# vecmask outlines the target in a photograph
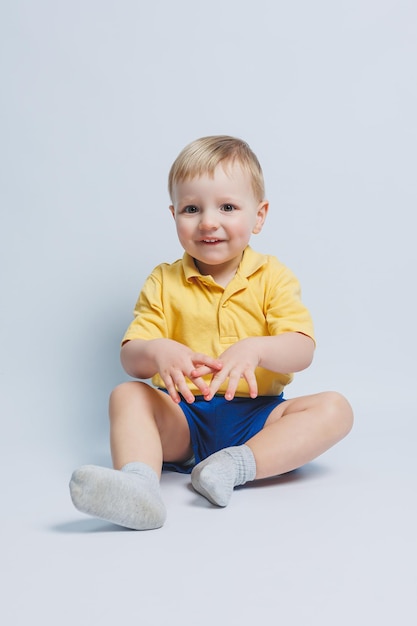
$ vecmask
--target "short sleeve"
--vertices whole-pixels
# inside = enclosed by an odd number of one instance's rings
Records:
[[[139,296],[134,309],[134,319],[129,326],[123,338],[122,343],[134,339],[151,339],[167,337],[167,326],[162,304],[162,285],[160,272],[157,267],[147,279]]]
[[[275,260],[276,265],[270,275],[270,283],[268,287],[265,312],[268,330],[271,335],[276,335],[287,332],[299,332],[308,336],[315,340],[313,322],[309,311],[302,301],[301,296],[301,288],[298,280],[291,270]]]

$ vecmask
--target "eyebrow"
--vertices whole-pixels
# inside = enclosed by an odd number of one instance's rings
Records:
[[[180,196],[177,201],[183,204],[201,204],[201,198],[197,198],[197,196]],[[234,204],[239,204],[239,200],[231,196],[220,196],[216,199],[216,203],[223,204],[227,203]]]

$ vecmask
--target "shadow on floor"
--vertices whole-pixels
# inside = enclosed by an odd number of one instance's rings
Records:
[[[50,528],[53,532],[69,534],[104,533],[123,532],[130,532],[130,530],[126,528],[104,521],[93,518],[91,519],[79,520],[75,520],[54,525]]]

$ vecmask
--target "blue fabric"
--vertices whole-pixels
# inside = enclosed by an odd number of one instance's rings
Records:
[[[215,396],[211,401],[207,401],[201,396],[196,396],[195,403],[189,404],[183,399],[179,405],[184,413],[189,426],[194,458],[191,462],[185,464],[169,463],[164,463],[163,469],[186,473],[190,473],[195,465],[215,452],[226,447],[241,445],[245,443],[261,430],[270,414],[278,405],[284,401],[283,394],[277,396],[263,396],[253,399],[245,397],[236,397],[230,401],[226,400],[222,395]]]

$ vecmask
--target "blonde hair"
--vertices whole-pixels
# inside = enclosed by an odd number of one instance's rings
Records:
[[[255,195],[260,201],[264,199],[265,194],[263,173],[258,159],[247,143],[240,139],[225,135],[203,137],[196,140],[187,145],[180,153],[174,162],[169,172],[168,185],[169,194],[172,199],[173,188],[176,183],[206,174],[213,176],[215,169],[219,163],[224,162],[232,163],[236,161],[251,175],[253,188]]]

